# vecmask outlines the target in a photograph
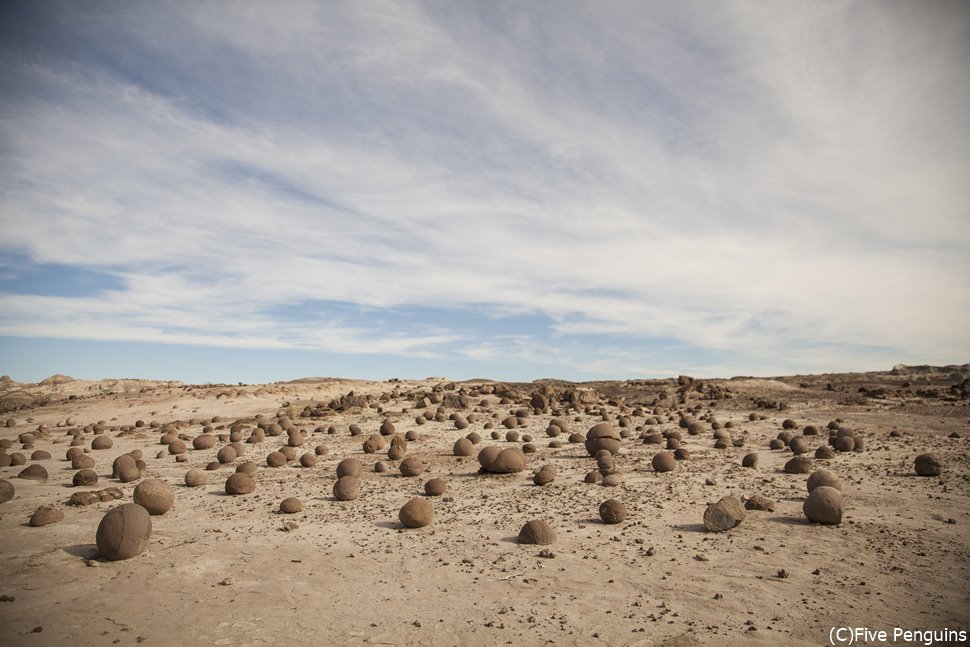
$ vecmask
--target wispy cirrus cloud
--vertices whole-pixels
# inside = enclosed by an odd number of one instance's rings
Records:
[[[522,374],[629,375],[697,370],[737,373],[866,368],[902,361],[963,362],[970,350],[970,227],[964,191],[970,175],[970,89],[965,77],[970,13],[958,3],[922,6],[868,2],[776,6],[745,3],[651,6],[624,2],[513,6],[391,2],[338,5],[129,4],[123,7],[54,2],[5,4],[0,109],[0,181],[5,275],[56,264],[113,277],[113,289],[74,295],[0,289],[0,335],[143,341],[414,357],[432,368],[436,359],[462,358],[474,375],[477,361],[528,361]],[[435,321],[383,315],[424,309]]]

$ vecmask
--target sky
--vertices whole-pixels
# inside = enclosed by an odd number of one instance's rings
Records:
[[[360,378],[623,379],[694,375],[702,378],[890,369],[895,363],[970,363],[970,3],[959,1],[894,2],[512,1],[206,2],[8,0],[0,4],[0,372],[27,383],[58,372],[81,378],[119,377],[254,383],[323,375]]]

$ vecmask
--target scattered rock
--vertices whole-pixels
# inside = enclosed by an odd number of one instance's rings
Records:
[[[829,486],[821,485],[812,490],[803,504],[803,512],[809,520],[818,523],[833,525],[841,524],[844,508],[844,500],[841,492],[837,489]]]
[[[41,505],[32,515],[29,521],[29,525],[33,527],[43,526],[58,522],[64,519],[65,515],[59,508],[51,505]]]
[[[925,453],[916,457],[914,464],[916,474],[922,476],[939,476],[943,468],[943,464],[939,456],[933,453]]]
[[[556,540],[556,536],[554,531],[550,525],[545,521],[541,520],[533,520],[528,522],[523,526],[518,534],[517,539],[519,544],[552,545]]]
[[[151,536],[152,528],[151,516],[146,509],[136,503],[127,503],[113,508],[106,513],[99,524],[96,535],[96,542],[99,553],[104,558],[112,561],[128,559],[141,554],[147,547]]]
[[[144,508],[153,516],[163,515],[174,505],[174,493],[170,484],[164,480],[156,479],[149,479],[138,484],[133,493],[133,501]]]
[[[704,513],[703,519],[705,527],[709,532],[722,532],[733,528],[740,524],[745,519],[746,513],[739,499],[733,496],[725,496],[717,502],[708,506]]]
[[[628,517],[628,511],[626,505],[615,499],[610,499],[603,502],[599,507],[599,515],[603,522],[607,524],[617,524],[622,522]]]
[[[431,523],[434,517],[434,508],[431,502],[426,499],[415,497],[406,503],[399,511],[399,518],[402,524],[408,528],[418,528],[426,526]]]

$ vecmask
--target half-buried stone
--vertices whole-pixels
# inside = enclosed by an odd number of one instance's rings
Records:
[[[74,486],[88,486],[96,484],[98,481],[98,474],[92,469],[80,469],[73,477],[72,482]]]
[[[197,468],[194,468],[187,471],[184,477],[184,482],[187,487],[200,487],[207,484],[207,476],[204,471]]]
[[[531,520],[522,527],[517,537],[517,542],[521,544],[552,545],[556,540],[556,536],[552,527],[545,520]]]
[[[17,478],[42,482],[46,482],[48,479],[48,474],[46,469],[42,465],[34,464],[27,467],[18,473]]]
[[[553,482],[557,474],[555,466],[551,464],[544,465],[537,471],[533,477],[534,484],[540,486],[546,485]]]
[[[784,470],[785,472],[791,474],[807,474],[812,472],[814,468],[814,463],[812,459],[803,455],[796,456],[785,463]]]
[[[29,525],[33,527],[38,527],[47,525],[58,522],[64,519],[64,513],[57,507],[50,505],[42,505],[32,514],[29,520]]]
[[[658,472],[668,472],[674,470],[676,466],[676,460],[673,453],[667,452],[661,452],[654,455],[651,462],[653,469]]]
[[[289,514],[293,514],[303,510],[303,503],[296,497],[288,497],[281,502],[279,508],[281,513]]]

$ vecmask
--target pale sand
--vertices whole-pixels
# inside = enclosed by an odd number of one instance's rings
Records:
[[[161,430],[144,428],[133,436],[115,437],[111,450],[92,451],[101,480],[96,487],[72,488],[65,420],[72,416],[80,426],[103,420],[114,426],[223,416],[216,428],[255,414],[274,417],[284,402],[324,402],[350,391],[369,394],[431,390],[440,380],[401,383],[313,381],[264,386],[195,388],[153,382],[75,382],[46,388],[55,397],[47,406],[9,413],[18,426],[0,429],[0,437],[14,439],[46,422],[52,429],[34,447],[52,452],[46,484],[14,478],[23,466],[0,468],[16,489],[15,499],[0,505],[0,594],[16,598],[0,603],[0,623],[4,645],[291,645],[295,644],[560,645],[827,644],[830,626],[970,629],[970,461],[970,402],[910,396],[867,401],[857,395],[857,385],[879,381],[898,389],[903,378],[885,375],[710,382],[734,391],[710,411],[747,438],[746,447],[715,450],[710,425],[699,436],[683,436],[692,458],[665,475],[652,472],[649,460],[661,447],[626,438],[616,464],[626,481],[617,489],[585,484],[582,477],[597,466],[580,443],[549,449],[545,429],[553,414],[531,415],[524,430],[538,447],[525,473],[479,476],[477,460],[450,456],[454,440],[474,430],[482,434],[483,444],[507,445],[500,420],[521,404],[499,405],[497,396],[473,395],[471,410],[482,408],[482,419],[459,432],[450,421],[416,425],[407,397],[391,398],[382,407],[294,420],[311,434],[305,450],[324,443],[331,451],[310,469],[265,467],[265,455],[287,442],[285,434],[251,446],[235,464],[209,473],[209,485],[191,490],[181,483],[186,470],[212,462],[218,449],[189,451],[187,464],[158,453]],[[826,442],[825,424],[838,416],[866,436],[867,451],[815,462],[843,478],[847,511],[841,526],[811,525],[802,515],[806,476],[781,472],[791,452],[767,450],[785,418],[820,427],[811,448]],[[164,478],[176,487],[174,509],[154,519],[149,549],[131,560],[112,562],[94,559],[96,526],[107,509],[130,500],[134,486],[109,478],[114,457],[135,447],[143,450],[148,466],[143,478]],[[408,454],[425,456],[432,462],[428,474],[414,479],[369,471],[385,454],[364,455],[360,445],[387,418],[403,433],[416,428],[421,440],[409,443]],[[704,532],[704,506],[724,496],[757,494],[776,500],[776,512],[750,512],[743,524],[723,534]],[[433,499],[437,517],[425,529],[401,530],[397,511],[435,475],[449,480],[446,496]],[[365,464],[362,496],[353,502],[334,502],[331,495],[336,463],[351,455]],[[514,542],[521,525],[533,518],[547,519],[559,534],[550,558],[539,557],[540,548]],[[222,486],[235,465],[250,458],[260,465],[254,494],[226,497]],[[73,491],[119,486],[126,498],[82,507],[65,505]],[[599,522],[597,506],[608,498],[620,498],[631,511],[626,522],[612,527]],[[919,478],[912,472],[915,455],[936,451],[947,463],[941,477]],[[662,386],[673,396],[677,381],[624,387],[630,414],[636,400],[651,401]],[[59,505],[67,518],[40,529],[26,526],[31,512],[47,502]],[[548,462],[559,469],[554,484],[534,487],[531,472]],[[573,430],[585,432],[602,417],[568,411]],[[754,396],[788,400],[786,411],[755,409]],[[302,499],[304,512],[283,516],[278,503],[290,495]],[[741,458],[751,450],[761,453],[758,469],[741,469]],[[492,413],[503,440],[492,441],[483,426]],[[311,433],[319,425],[337,427],[338,435]],[[346,429],[356,421],[365,433],[352,438]],[[767,421],[747,422],[751,410],[767,415]],[[194,436],[202,431],[198,423],[179,430]],[[525,403],[535,388],[520,384]],[[678,428],[665,418],[658,431]],[[289,532],[280,530],[287,521],[300,526]]]

